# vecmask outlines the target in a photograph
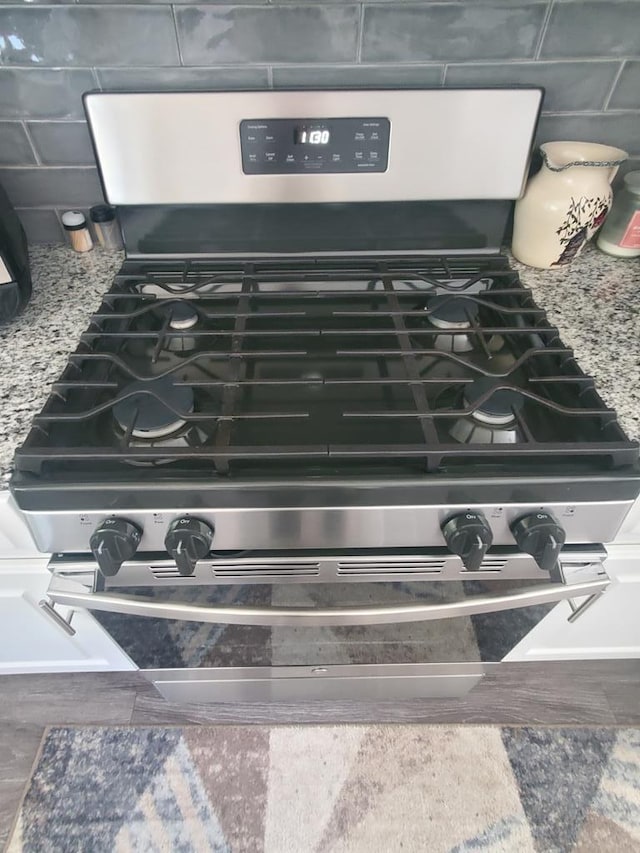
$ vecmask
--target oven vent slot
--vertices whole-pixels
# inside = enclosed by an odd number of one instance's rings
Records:
[[[442,571],[445,565],[445,560],[428,560],[422,559],[398,561],[387,561],[382,560],[368,560],[338,561],[337,575],[341,576],[393,574],[431,573],[436,574]]]
[[[507,560],[505,559],[486,557],[483,561],[480,567],[480,571],[499,571],[504,570],[507,564]]]
[[[320,566],[319,562],[309,561],[294,562],[284,561],[282,563],[274,562],[263,563],[259,562],[253,563],[223,563],[217,562],[212,565],[213,575],[219,578],[236,578],[240,579],[251,577],[286,578],[297,578],[319,576]]]
[[[150,570],[153,576],[158,580],[173,579],[179,579],[183,577],[178,570],[176,566],[149,566]]]

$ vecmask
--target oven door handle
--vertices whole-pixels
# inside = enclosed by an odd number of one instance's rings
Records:
[[[69,577],[54,576],[48,591],[49,602],[79,608],[84,608],[128,615],[231,625],[319,627],[387,624],[417,622],[463,617],[561,601],[583,596],[597,596],[604,592],[610,581],[603,573],[598,578],[570,584],[554,583],[525,588],[513,593],[475,596],[467,599],[441,603],[419,603],[378,606],[317,607],[262,607],[237,605],[207,606],[176,602],[164,602],[149,598],[110,593],[91,593]]]

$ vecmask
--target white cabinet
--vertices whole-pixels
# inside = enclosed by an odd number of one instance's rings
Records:
[[[137,669],[133,663],[115,643],[96,620],[86,610],[73,613],[72,626],[76,632],[72,637],[66,633],[41,610],[39,602],[45,595],[50,578],[46,556],[35,559],[0,560],[0,674],[19,673],[42,673],[80,671],[117,671]],[[58,608],[59,613],[66,619],[69,611],[65,608]]]
[[[51,576],[47,568],[48,556],[38,553],[26,525],[15,508],[8,492],[0,492],[0,674],[19,673],[41,673],[83,671],[119,671],[137,668],[88,611],[78,611],[73,614],[72,625],[76,632],[72,637],[45,614],[39,606],[39,601],[45,596]],[[58,608],[60,614],[66,619],[69,611],[65,608]]]
[[[66,633],[41,610],[39,603],[47,591],[50,575],[46,567],[47,557],[34,559],[0,560],[0,674],[21,673],[42,673],[80,671],[117,671],[137,669],[133,663],[115,643],[96,620],[86,610],[73,613],[72,625],[76,632],[72,637]],[[69,611],[65,608],[58,608],[60,613],[65,619]]]
[[[0,491],[0,561],[18,558],[43,558],[43,555],[38,552],[26,523],[23,519],[15,505],[9,491]]]
[[[560,602],[512,651],[505,659],[509,661],[587,659],[640,658],[640,546],[614,546],[609,547],[610,556],[605,565],[612,583],[603,596],[588,609],[573,623],[567,622],[571,611],[568,602]]]
[[[616,545],[627,543],[634,543],[640,545],[640,498],[638,498],[625,520],[615,540]],[[640,554],[640,546],[638,551]]]

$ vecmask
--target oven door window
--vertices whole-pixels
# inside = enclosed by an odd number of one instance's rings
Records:
[[[341,664],[462,663],[500,661],[555,605],[547,603],[489,613],[421,621],[380,624],[349,624],[307,627],[221,624],[94,611],[95,617],[141,669],[232,667],[321,666]],[[530,580],[518,582],[474,581],[301,584],[139,587],[123,590],[127,596],[202,606],[243,606],[261,608],[342,608],[352,606],[369,606],[383,609],[415,603],[438,605],[482,595],[498,594],[536,585]]]

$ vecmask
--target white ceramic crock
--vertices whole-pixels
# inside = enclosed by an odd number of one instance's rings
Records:
[[[517,259],[527,265],[540,268],[550,268],[568,264],[576,257],[602,224],[611,205],[612,195],[610,184],[619,166],[628,156],[626,152],[618,148],[600,144],[569,141],[544,143],[540,148],[543,160],[542,168],[528,183],[524,196],[516,202],[512,250]]]

